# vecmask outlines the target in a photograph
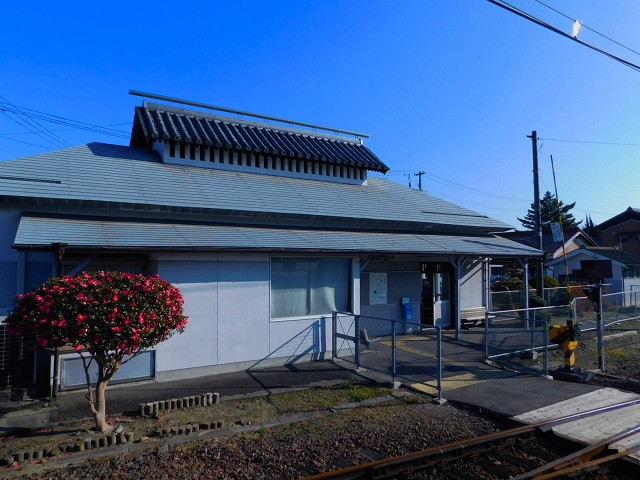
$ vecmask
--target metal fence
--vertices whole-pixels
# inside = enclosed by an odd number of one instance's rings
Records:
[[[548,323],[553,317],[562,315],[562,307],[555,308],[543,307],[526,310],[513,310],[506,312],[488,312],[485,324],[485,357],[494,363],[511,368],[519,371],[544,375],[548,374]],[[565,315],[568,310],[565,306]]]
[[[419,384],[420,389],[442,399],[442,345],[441,328],[433,326],[425,327],[418,323],[365,316],[338,312],[332,314],[333,332],[333,357],[354,363],[358,368],[362,367],[389,375],[394,382],[398,378]]]
[[[572,306],[576,320],[581,331],[581,343],[585,345],[593,345],[595,348],[584,348],[579,353],[583,358],[578,358],[579,363],[605,371],[607,370],[605,363],[607,357],[609,363],[623,363],[627,360],[635,360],[635,355],[628,359],[626,351],[637,351],[640,347],[640,341],[637,334],[640,330],[640,291],[634,290],[609,294],[602,294],[599,302],[593,302],[586,297],[574,299]],[[617,347],[604,345],[616,339]]]
[[[605,343],[617,338],[620,344],[619,336],[625,336],[624,345],[634,344],[640,349],[640,338],[636,335],[640,330],[640,290],[614,293],[604,293],[608,289],[604,288],[599,302],[593,302],[584,295],[572,299],[571,306],[545,307],[525,309],[517,309],[489,312],[485,324],[485,354],[487,359],[499,364],[523,371],[537,371],[546,375],[550,363],[562,365],[564,361],[564,354],[557,345],[549,345],[548,330],[551,325],[563,325],[570,321],[575,322],[580,330],[580,348],[576,355],[579,368],[605,370],[605,358],[609,357],[611,362],[624,360],[624,351],[609,347],[605,348]],[[584,294],[583,287],[573,287],[572,295]],[[549,358],[549,350],[553,350],[552,359]]]
[[[490,310],[495,311],[502,311],[518,309],[523,309],[525,305],[524,290],[511,291],[491,292],[490,297]],[[560,306],[569,305],[570,301],[576,298],[585,296],[583,289],[583,285],[574,285],[569,286],[570,294],[567,290],[566,286],[562,287],[546,288],[543,291],[543,298],[548,306]],[[605,294],[610,292],[611,285],[607,284],[602,286]],[[536,295],[535,289],[529,289],[529,296]]]
[[[24,348],[21,340],[14,335],[8,334],[6,325],[0,323],[0,388],[21,387],[31,386],[33,374],[33,360],[34,356],[32,352]]]

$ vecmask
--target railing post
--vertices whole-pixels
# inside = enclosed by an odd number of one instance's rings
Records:
[[[396,376],[396,336],[395,325],[396,321],[392,319],[392,372],[393,382],[395,382]]]
[[[598,291],[599,297],[597,317],[597,328],[598,350],[598,359],[599,369],[603,372],[605,367],[604,350],[604,325],[602,299],[603,301],[602,289],[599,285]]]
[[[536,321],[536,310],[533,310],[533,318],[528,320],[529,323],[531,327],[531,345],[532,359],[533,357],[533,353],[535,350],[535,343]]]
[[[441,334],[441,327],[437,327],[437,381],[438,395],[438,399],[442,399],[442,357]]]
[[[485,312],[485,336],[484,340],[485,348],[485,359],[486,361],[489,357],[489,349],[488,345],[489,339],[489,311]]]
[[[337,311],[332,311],[332,358],[337,358],[338,356],[337,343]]]
[[[543,350],[544,356],[543,362],[544,374],[546,376],[548,376],[548,350],[549,338],[548,340],[549,333],[548,329],[546,325],[544,325],[543,328],[543,340],[544,346]]]
[[[356,368],[360,368],[360,336],[359,338],[360,332],[360,315],[356,314],[354,317],[354,332],[355,354],[355,360]]]

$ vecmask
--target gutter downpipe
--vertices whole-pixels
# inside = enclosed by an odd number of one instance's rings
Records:
[[[49,401],[52,402],[57,395],[58,388],[59,366],[59,350],[58,346],[55,346],[54,351],[54,358],[53,373],[50,386],[50,392]],[[56,276],[61,278],[63,270],[63,257],[68,244],[64,243],[52,243],[51,245],[55,255],[56,267]]]

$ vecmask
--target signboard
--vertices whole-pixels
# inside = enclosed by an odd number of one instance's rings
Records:
[[[589,280],[595,280],[599,281],[613,277],[611,260],[580,260],[582,277]]]
[[[370,281],[369,289],[370,295],[369,304],[372,305],[387,304],[387,273],[369,273]]]
[[[550,225],[554,242],[558,242],[562,240],[562,235],[560,225],[558,222],[551,222]]]

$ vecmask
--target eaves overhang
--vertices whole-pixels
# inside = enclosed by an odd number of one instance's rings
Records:
[[[433,235],[405,233],[293,228],[283,228],[228,225],[154,222],[135,220],[130,221],[118,220],[47,217],[22,215],[13,245],[17,249],[49,249],[53,243],[66,243],[70,249],[169,251],[251,251],[362,254],[424,255],[429,256],[445,255],[466,256],[514,257],[531,258],[542,255],[540,251],[491,235]]]

